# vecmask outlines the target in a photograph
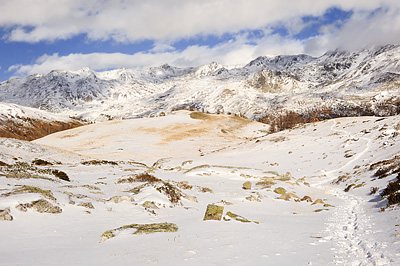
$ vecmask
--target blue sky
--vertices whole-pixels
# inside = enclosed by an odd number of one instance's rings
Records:
[[[397,0],[348,0],[344,1],[318,0],[205,0],[201,1],[193,0],[89,0],[85,1],[71,0],[0,0],[0,81],[38,73],[47,73],[54,69],[76,70],[85,67],[98,71],[116,68],[141,68],[160,65],[166,63],[180,67],[201,65],[214,61],[228,65],[244,64],[261,55],[294,54],[304,53],[318,56],[329,50],[338,48],[352,50],[371,45],[400,44],[400,5]]]

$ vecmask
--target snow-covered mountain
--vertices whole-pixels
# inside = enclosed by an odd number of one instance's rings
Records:
[[[352,109],[361,107],[369,113],[378,114],[393,114],[399,109],[400,59],[400,45],[388,45],[381,47],[370,47],[354,52],[335,50],[316,58],[307,55],[273,56],[259,57],[243,67],[227,67],[214,62],[200,67],[180,68],[164,65],[143,70],[119,69],[102,72],[95,72],[87,68],[76,71],[57,70],[44,75],[38,74],[23,78],[15,79],[0,83],[0,102],[12,103],[80,117],[92,121],[100,121],[133,117],[142,117],[155,116],[178,109],[191,109],[213,113],[228,113],[239,114],[252,119],[259,119],[278,110],[289,110],[303,113],[315,108],[342,109]],[[379,109],[381,101],[387,107],[389,102],[392,106],[389,111]]]

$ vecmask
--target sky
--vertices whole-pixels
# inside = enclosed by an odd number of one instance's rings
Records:
[[[86,67],[99,71],[120,68],[143,68],[168,64],[179,67],[198,66],[212,62],[217,62],[224,65],[243,65],[262,55],[308,54],[314,56],[319,56],[329,50],[340,49],[351,51],[372,45],[400,44],[400,0],[394,0],[200,0],[27,0],[0,0],[0,81],[40,73],[44,74],[57,69],[76,70]]]

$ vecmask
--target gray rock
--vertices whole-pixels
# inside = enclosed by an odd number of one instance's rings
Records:
[[[27,212],[28,208],[31,208],[32,206],[31,204],[27,203],[25,204],[19,204],[15,206],[16,209],[22,212]]]
[[[113,196],[113,197],[109,199],[109,201],[113,201],[115,203],[119,203],[123,201],[133,202],[134,200],[135,199],[129,196]]]
[[[151,209],[160,209],[156,206],[155,202],[151,201],[145,201],[142,205],[143,207]]]
[[[10,208],[7,208],[3,210],[0,210],[0,220],[8,221],[12,221],[13,219],[13,218],[10,213]]]

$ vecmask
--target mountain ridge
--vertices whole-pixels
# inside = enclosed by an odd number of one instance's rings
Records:
[[[47,74],[37,74],[0,83],[0,102],[7,102],[77,117],[89,121],[96,121],[155,116],[179,109],[190,109],[212,113],[237,114],[255,120],[260,120],[268,114],[284,111],[295,111],[302,114],[313,108],[322,106],[332,110],[340,105],[356,107],[366,105],[374,112],[376,102],[390,101],[398,104],[400,77],[400,45],[387,45],[379,47],[369,47],[353,52],[337,50],[330,51],[319,57],[313,57],[306,55],[293,55],[261,56],[241,67],[230,67],[221,65],[215,62],[197,67],[180,68],[165,64],[159,67],[151,67],[143,70],[127,69],[117,69],[101,72],[96,72],[86,68],[77,71],[55,70]]]

